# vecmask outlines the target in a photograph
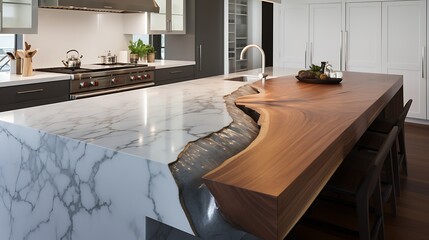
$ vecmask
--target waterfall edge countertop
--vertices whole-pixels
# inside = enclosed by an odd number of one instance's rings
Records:
[[[213,77],[78,100],[0,113],[0,178],[0,197],[5,204],[0,205],[0,238],[11,239],[46,239],[52,236],[62,236],[68,239],[145,239],[145,217],[151,218],[191,234],[195,234],[181,204],[177,185],[169,168],[169,164],[175,161],[188,143],[200,139],[229,125],[232,121],[225,106],[223,97],[248,83],[222,80],[243,74],[258,74],[260,69],[240,73]],[[260,113],[261,132],[254,142],[244,151],[230,159],[204,178],[226,216],[248,232],[267,239],[279,239],[287,233],[338,165],[346,151],[350,149],[356,139],[402,87],[402,77],[393,75],[345,73],[343,82],[339,85],[318,85],[298,82],[293,76],[268,79],[264,89],[259,81],[252,84],[261,94],[240,97],[236,102]],[[268,153],[283,156],[305,149],[299,158],[291,157],[297,161],[307,156],[305,164],[292,164],[297,170],[285,169],[278,158],[266,158]],[[321,144],[314,144],[314,139],[303,144],[301,140],[310,135],[297,131],[306,126],[318,133],[335,129],[339,131],[326,135]],[[321,161],[329,159],[319,157],[319,150],[326,151],[334,149],[339,140],[344,140],[345,145],[341,152],[333,151],[331,157],[340,157],[321,168]],[[351,123],[354,117],[360,120],[347,131],[355,131],[352,140],[342,138],[341,129]],[[269,75],[279,76],[296,74],[297,70],[273,68],[266,71]],[[336,118],[343,115],[335,111],[345,110],[340,106],[347,106],[352,116],[340,124],[331,124]],[[297,193],[286,187],[303,181],[314,186]],[[316,118],[308,123],[302,119],[313,116],[313,110],[322,112],[322,118]],[[346,99],[351,94],[356,94],[354,86],[359,86],[357,90],[361,104],[355,105],[356,98]],[[245,156],[256,149],[258,145],[267,147],[251,157]],[[309,182],[307,178],[318,167],[322,170]],[[274,142],[265,145],[266,134],[272,134]],[[253,197],[259,198],[258,205],[249,207]],[[294,130],[280,134],[285,127],[293,126]],[[229,207],[240,198],[240,207]],[[359,115],[366,107],[370,108],[363,116]],[[273,176],[278,176],[281,181],[273,181]],[[248,170],[239,174],[241,166]],[[273,165],[268,167],[266,161],[273,161]],[[283,171],[271,172],[272,167]],[[274,113],[287,114],[280,117]],[[258,220],[255,216],[265,216]],[[271,183],[272,188],[264,186]],[[262,171],[252,172],[255,168]],[[235,177],[229,178],[231,172]]]
[[[194,80],[173,84],[136,90],[0,113],[0,163],[0,190],[0,198],[9,204],[0,205],[0,238],[11,239],[37,238],[50,240],[54,236],[67,236],[72,239],[145,239],[145,216],[194,235],[192,227],[181,205],[178,188],[169,168],[169,163],[174,162],[187,144],[228,126],[231,122],[223,97],[248,83],[222,80],[242,73]],[[275,74],[294,74],[296,70],[274,69]],[[259,70],[245,72],[251,74],[259,73]]]

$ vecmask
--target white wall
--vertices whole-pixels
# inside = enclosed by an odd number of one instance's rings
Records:
[[[83,55],[82,64],[89,64],[101,62],[98,56],[106,54],[108,50],[117,54],[122,50],[127,50],[128,42],[131,38],[131,35],[124,35],[123,22],[123,15],[114,13],[102,13],[82,11],[56,10],[39,8],[39,15],[38,34],[30,34],[24,35],[24,40],[31,44],[32,48],[39,49],[33,60],[33,67],[38,68],[43,67],[62,66],[61,60],[65,59],[67,50],[76,49]]]

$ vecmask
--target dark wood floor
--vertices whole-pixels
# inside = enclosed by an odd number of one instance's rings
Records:
[[[405,128],[407,153],[408,157],[408,177],[402,176],[401,195],[398,199],[398,209],[396,217],[391,216],[387,205],[385,209],[385,225],[386,239],[393,240],[399,239],[412,240],[429,240],[429,126],[407,123]],[[327,231],[319,225],[298,224],[295,233],[295,239],[315,239],[319,240],[326,239],[334,240],[339,239],[357,239],[349,235],[341,233],[337,231]],[[324,217],[341,218],[344,225],[350,226],[354,225],[353,219],[347,216],[353,216],[353,209],[327,205],[326,211],[321,213]]]

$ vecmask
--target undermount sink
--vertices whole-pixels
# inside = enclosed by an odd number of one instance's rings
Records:
[[[233,81],[246,82],[251,82],[256,81],[261,79],[257,76],[251,75],[242,75],[240,76],[233,77],[231,78],[227,78],[223,80]]]

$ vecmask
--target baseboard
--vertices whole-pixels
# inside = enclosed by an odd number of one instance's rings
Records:
[[[424,125],[429,125],[429,120],[420,119],[412,118],[406,118],[405,121],[407,123],[413,125],[413,124]]]

